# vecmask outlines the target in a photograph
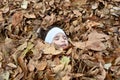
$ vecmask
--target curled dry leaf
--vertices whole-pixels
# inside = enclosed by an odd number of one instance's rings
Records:
[[[29,71],[34,71],[36,62],[35,61],[31,59],[28,64],[27,66],[28,66]]]
[[[71,78],[71,77],[67,75],[63,77],[62,76],[62,80],[70,80]]]
[[[100,23],[99,22],[91,21],[88,20],[86,23],[86,26],[90,31],[93,27],[100,26]]]
[[[71,0],[72,5],[75,6],[81,6],[85,4],[86,4],[87,0]]]
[[[119,0],[111,0],[115,2],[120,2]]]
[[[80,77],[85,75],[81,73],[80,73],[72,73],[71,76],[76,77]]]
[[[99,68],[98,70],[97,66],[95,66],[86,73],[89,75],[97,75],[99,72]]]
[[[10,73],[7,71],[0,73],[0,80],[9,80]]]
[[[120,50],[119,45],[120,37],[119,39],[120,28],[119,30],[120,20],[119,16],[120,14],[120,8],[119,4],[120,0],[8,0],[0,0],[0,42],[4,42],[0,44],[0,70],[1,72],[0,76],[0,80],[43,80],[66,80],[71,78],[75,80],[118,80],[120,77],[120,60],[119,56]],[[58,49],[53,46],[49,46],[45,44],[40,40],[36,43],[37,40],[36,31],[38,28],[48,30],[52,25],[56,25],[60,26],[60,28],[64,29],[67,34],[71,39],[71,43],[73,46],[69,49],[63,52],[63,51]],[[61,60],[62,56],[68,54],[67,57],[69,56],[71,58],[65,58]],[[103,65],[98,66],[98,62],[101,62]],[[9,74],[5,75],[7,69]],[[74,72],[75,75],[70,75]],[[45,37],[43,34],[41,37]],[[66,54],[60,54],[64,52]],[[59,62],[62,61],[62,63]]]
[[[61,65],[56,65],[53,69],[54,73],[58,73],[62,71],[63,71],[64,67],[64,64],[59,64]]]
[[[117,57],[115,61],[115,65],[120,64],[120,57]]]
[[[87,59],[94,60],[95,58],[90,56],[86,54],[83,54],[81,57],[81,59]]]
[[[4,21],[4,20],[1,10],[0,12],[0,22],[3,21]]]
[[[100,62],[100,66],[98,67],[100,67],[100,71],[101,75],[97,75],[96,78],[99,80],[105,80],[106,76],[106,72],[103,67],[101,63]]]
[[[47,62],[46,61],[42,61],[36,64],[36,66],[37,70],[44,70],[47,66]]]
[[[3,13],[7,13],[10,9],[8,5],[6,5],[1,9],[0,9]]]
[[[106,49],[106,46],[100,41],[87,41],[86,44],[86,48],[89,49],[96,51],[101,51]]]
[[[20,11],[16,12],[15,12],[12,17],[12,25],[15,26],[19,24],[23,19],[23,13]]]
[[[1,51],[0,53],[0,61],[2,61],[3,57],[3,53]]]
[[[27,13],[23,15],[27,18],[36,18],[35,14],[34,13],[30,14]]]
[[[94,30],[94,31],[91,32],[88,36],[88,41],[91,40],[100,40],[101,41],[110,39],[109,38],[109,36],[105,34],[99,33],[98,32]]]
[[[6,64],[10,67],[14,68],[18,68],[17,67],[16,65],[12,63],[11,63]]]
[[[81,41],[77,42],[73,42],[73,45],[78,48],[83,49],[85,49],[85,42],[79,42]]]
[[[43,50],[44,54],[47,54],[56,55],[60,54],[64,51],[62,50],[56,50],[54,45],[46,44],[45,48]]]

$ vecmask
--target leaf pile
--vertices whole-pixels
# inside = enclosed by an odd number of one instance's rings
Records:
[[[119,80],[120,78],[120,0],[2,0],[0,3],[0,80]],[[49,26],[53,25],[59,25],[66,33],[69,38],[69,40],[71,47],[68,48],[68,50],[64,51],[58,48],[53,45],[47,44],[40,38],[38,38],[38,34],[41,29],[48,30]]]

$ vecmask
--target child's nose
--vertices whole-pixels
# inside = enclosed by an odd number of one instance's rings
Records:
[[[64,42],[65,42],[65,39],[61,38],[61,41]]]

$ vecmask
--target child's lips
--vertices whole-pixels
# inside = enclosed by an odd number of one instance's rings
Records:
[[[64,48],[64,47],[68,46],[65,44],[61,44],[63,45],[59,45]]]

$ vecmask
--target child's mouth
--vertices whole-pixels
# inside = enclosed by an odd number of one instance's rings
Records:
[[[68,46],[66,44],[62,44],[61,46],[60,44],[60,47],[65,48]]]

